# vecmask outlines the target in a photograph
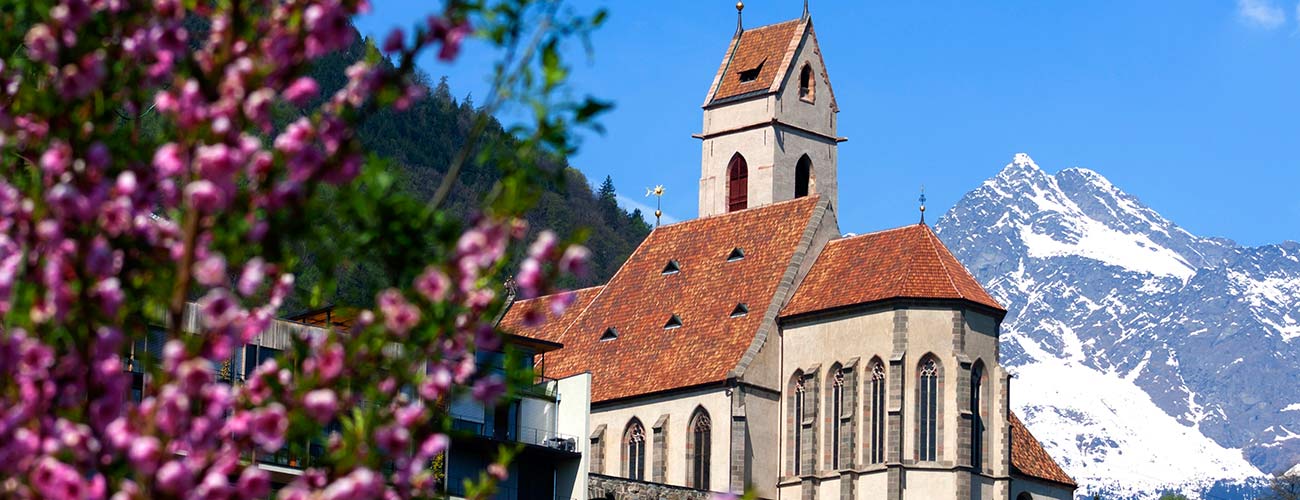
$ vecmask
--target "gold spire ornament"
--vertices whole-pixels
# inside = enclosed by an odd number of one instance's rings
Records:
[[[661,200],[664,193],[664,189],[662,185],[658,185],[653,188],[647,188],[646,195],[647,197],[652,196],[656,196],[656,207],[655,214],[656,220],[655,227],[660,226],[660,219],[662,215],[661,206]]]
[[[744,6],[743,0],[736,2],[737,16],[737,25],[736,32],[738,33],[743,32],[742,13]]]

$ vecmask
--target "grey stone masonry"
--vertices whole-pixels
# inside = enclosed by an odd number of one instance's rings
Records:
[[[663,483],[665,480],[667,465],[667,452],[666,433],[669,415],[665,414],[660,417],[653,426],[653,446],[652,469],[652,477],[653,481]]]
[[[713,495],[707,491],[684,487],[640,481],[591,473],[588,477],[588,497],[593,500],[622,500],[645,499],[672,500],[708,500]]]
[[[891,500],[901,500],[903,487],[902,468],[902,450],[905,437],[902,431],[903,415],[903,398],[907,341],[908,318],[906,309],[896,309],[894,319],[894,351],[889,362],[887,407],[888,411],[887,424],[886,462],[888,469],[886,499]]]
[[[606,424],[601,424],[594,430],[590,436],[590,454],[589,473],[603,473],[605,464],[605,448],[606,446],[605,437]]]

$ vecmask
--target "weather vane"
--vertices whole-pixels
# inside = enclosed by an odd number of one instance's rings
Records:
[[[660,224],[660,218],[662,214],[661,207],[661,200],[664,193],[664,189],[662,185],[658,185],[653,188],[647,188],[646,195],[648,197],[652,195],[656,197],[656,208],[655,213],[656,221],[655,225],[657,228]]]
[[[925,222],[925,207],[926,197],[924,191],[924,185],[921,185],[921,192],[920,196],[918,200],[920,204],[920,221],[923,225]]]

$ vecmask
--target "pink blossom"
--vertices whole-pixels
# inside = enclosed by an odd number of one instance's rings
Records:
[[[162,455],[162,451],[161,444],[157,438],[148,435],[138,437],[130,443],[129,451],[127,456],[131,463],[132,467],[144,474],[150,474],[157,468]]]
[[[505,466],[499,463],[493,463],[488,466],[487,470],[488,474],[498,481],[505,481],[508,479],[509,475],[508,471]]]
[[[286,89],[283,92],[284,99],[297,106],[305,106],[310,100],[315,98],[319,92],[319,88],[315,80],[310,77],[303,76],[297,79]]]
[[[380,310],[383,314],[385,327],[399,336],[404,336],[415,326],[420,322],[420,310],[405,300],[398,290],[389,288],[380,293],[377,299]]]
[[[265,261],[260,257],[255,257],[247,262],[244,267],[238,280],[237,289],[240,294],[246,297],[251,297],[261,285],[265,279],[267,268]]]
[[[176,459],[166,463],[159,468],[156,477],[158,489],[166,493],[176,495],[180,495],[189,489],[194,480],[193,474],[181,459]]]
[[[266,452],[274,452],[280,449],[284,444],[285,434],[288,428],[288,423],[285,407],[276,402],[254,412],[251,422],[252,439]]]
[[[71,161],[71,148],[65,143],[61,141],[55,141],[42,155],[40,159],[41,168],[48,174],[54,176],[59,175],[66,171]]]
[[[588,270],[587,263],[590,257],[591,253],[586,247],[579,245],[572,245],[566,249],[559,263],[560,269],[564,272],[581,277],[585,276]]]
[[[303,398],[303,405],[308,415],[319,423],[323,424],[327,423],[333,418],[334,414],[337,410],[338,402],[334,391],[327,389],[319,389],[308,392]]]
[[[496,400],[505,393],[505,385],[500,376],[493,374],[478,380],[474,385],[471,392],[474,399],[488,405],[495,404]]]
[[[385,53],[394,54],[401,51],[404,45],[404,32],[399,28],[394,28],[389,33],[385,39],[382,48]]]
[[[225,207],[225,195],[214,183],[208,180],[199,180],[190,183],[186,186],[185,191],[186,198],[195,209],[203,213],[212,213]]]
[[[48,64],[53,64],[57,63],[58,43],[49,26],[45,24],[37,24],[30,28],[27,33],[24,40],[28,56],[34,60],[44,62]]]
[[[239,477],[237,483],[238,490],[244,495],[251,498],[261,498],[266,496],[270,489],[271,483],[269,473],[261,469],[255,464],[244,468]]]
[[[416,280],[414,286],[416,290],[430,302],[435,303],[440,302],[445,299],[447,293],[450,287],[450,279],[440,270],[431,266],[426,269]]]
[[[201,285],[208,286],[217,286],[223,284],[227,278],[226,273],[226,262],[223,256],[219,254],[213,254],[199,260],[195,265],[193,274],[195,278]]]

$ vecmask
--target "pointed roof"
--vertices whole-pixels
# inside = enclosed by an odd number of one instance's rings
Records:
[[[1077,487],[1077,483],[1061,468],[1018,418],[1014,412],[1008,412],[1011,430],[1011,459],[1013,472],[1026,476],[1062,484],[1072,489]]]
[[[778,92],[790,73],[795,54],[806,36],[815,37],[811,18],[802,18],[754,28],[738,30],[731,40],[705,101],[705,107],[727,100]],[[821,77],[827,87],[832,109],[838,109],[825,72],[825,65],[820,53],[816,54],[824,72]],[[741,73],[747,73],[747,78],[742,79]]]
[[[942,243],[927,224],[917,224],[894,229],[834,240],[827,245],[782,313],[783,317],[898,298],[963,300],[991,308],[1003,314],[1007,311],[995,301]]]
[[[546,354],[547,376],[559,378],[583,372],[592,373],[592,401],[596,403],[728,380],[746,361],[748,353],[762,343],[759,328],[775,319],[783,277],[790,274],[796,252],[812,240],[808,234],[818,209],[827,206],[816,195],[770,205],[662,226],[653,230],[606,285],[591,292],[590,303],[581,309],[575,308],[585,300],[583,294],[560,320],[533,327],[526,326],[522,315],[555,300],[552,296],[517,302],[502,320],[502,329],[563,344],[565,348]],[[601,341],[604,331],[615,327],[618,337]],[[735,248],[742,249],[743,259],[728,259]],[[738,305],[744,303],[749,312],[732,316]],[[682,326],[664,327],[675,314]],[[670,260],[679,263],[676,271],[664,269]]]

